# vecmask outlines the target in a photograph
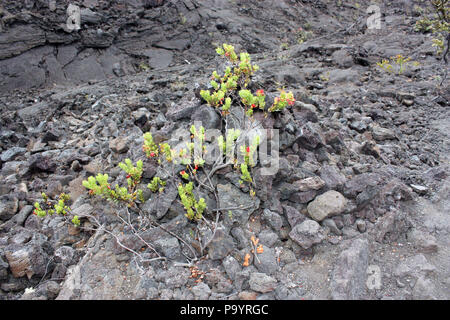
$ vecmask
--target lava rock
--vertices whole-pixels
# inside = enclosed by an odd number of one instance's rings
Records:
[[[348,249],[344,250],[338,257],[332,273],[330,286],[331,290],[331,298],[335,300],[357,300],[362,298],[366,290],[367,270],[369,258],[369,250],[368,241],[365,239],[356,239],[351,244]]]
[[[225,215],[224,220],[225,225],[230,226],[237,222],[239,225],[244,226],[247,224],[249,216],[257,209],[259,208],[260,200],[256,197],[252,197],[248,194],[244,193],[237,188],[231,184],[217,184],[217,190],[219,198],[219,201],[222,207],[229,207],[246,208],[242,209],[233,210],[231,215]]]
[[[178,239],[174,237],[163,237],[165,238],[156,239],[158,240],[154,241],[155,249],[162,253],[163,255],[169,259],[175,260],[181,258],[181,250]]]
[[[5,195],[0,197],[0,220],[5,221],[6,221],[12,218],[16,213],[18,209],[19,205],[18,198],[10,195]]]
[[[215,260],[219,260],[223,259],[234,249],[235,245],[232,237],[228,235],[224,229],[221,228],[216,230],[214,237],[207,246],[208,250],[208,255],[210,259]]]
[[[207,300],[211,294],[211,289],[206,283],[202,282],[200,282],[200,283],[191,288],[193,295],[194,293],[195,300]]]
[[[384,128],[377,126],[373,126],[372,129],[372,134],[373,138],[377,141],[381,141],[393,139],[395,138],[395,134],[392,130]]]
[[[129,145],[128,138],[126,137],[118,137],[118,138],[110,140],[109,144],[109,148],[114,152],[119,154],[127,152],[129,149]]]
[[[0,154],[0,160],[4,162],[12,161],[18,156],[25,154],[27,150],[26,148],[17,147],[13,147],[11,148],[10,148]]]
[[[52,173],[56,171],[57,165],[56,161],[51,157],[49,156],[45,156],[41,154],[35,154],[30,157],[30,158],[28,162],[28,168],[29,172],[33,173],[36,172],[48,172]]]
[[[309,190],[311,191],[300,192],[296,192],[289,197],[289,200],[292,202],[296,203],[305,204],[309,202],[315,198],[317,194],[318,193],[314,190]]]
[[[309,202],[307,209],[310,217],[317,221],[321,221],[328,217],[342,213],[345,209],[348,200],[341,194],[337,191],[331,190],[321,195],[316,197],[310,204]]]
[[[322,223],[322,225],[329,228],[331,232],[332,232],[336,235],[342,235],[342,231],[338,228],[334,220],[332,219],[325,219]]]
[[[267,222],[275,231],[279,231],[281,229],[282,225],[282,220],[280,216],[280,215],[275,212],[271,211],[267,209],[264,209],[263,213],[263,217]]]
[[[308,249],[314,245],[322,242],[325,238],[324,232],[316,221],[312,220],[308,220],[296,225],[289,234],[290,238],[300,245],[303,249]]]
[[[273,274],[278,270],[278,266],[275,251],[275,249],[262,245],[263,252],[257,254],[258,259],[255,258],[253,262],[254,266],[261,272],[269,275]]]
[[[300,128],[300,133],[297,138],[297,142],[302,146],[310,150],[314,149],[319,146],[325,145],[325,141],[324,136],[320,127],[317,123],[308,122]]]
[[[211,107],[207,105],[203,105],[196,109],[195,111],[192,115],[191,117],[191,121],[201,121],[202,123],[201,125],[206,129],[215,129],[220,128],[221,120],[221,119],[215,110]]]
[[[251,291],[252,290],[262,293],[267,293],[272,291],[276,289],[277,280],[274,278],[269,276],[264,273],[256,272],[255,272],[250,275],[249,283]]]
[[[306,220],[306,216],[302,214],[295,208],[291,206],[285,205],[283,205],[283,210],[286,217],[292,229],[293,228],[298,224]]]
[[[242,268],[238,261],[233,257],[229,255],[223,259],[222,264],[229,278],[234,281],[236,277],[237,274],[241,271],[242,271]]]
[[[184,118],[190,118],[193,113],[196,109],[200,107],[201,103],[202,102],[198,99],[199,98],[186,96],[186,98],[184,98],[178,103],[171,106],[165,115],[167,118],[173,121],[177,121]]]
[[[8,261],[10,269],[14,277],[18,278],[22,277],[26,275],[30,280],[33,275],[42,276],[46,273],[47,269],[47,265],[48,257],[47,253],[43,250],[41,246],[36,244],[31,243],[24,245],[18,245],[14,244],[10,245],[5,248],[5,256]]]
[[[346,179],[344,175],[340,173],[338,169],[333,166],[325,165],[320,168],[319,173],[320,178],[325,182],[325,188],[329,189],[330,190],[341,190],[343,186],[346,182]]]

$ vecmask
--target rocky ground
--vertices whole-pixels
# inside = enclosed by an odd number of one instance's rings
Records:
[[[25,299],[450,299],[450,273],[449,80],[444,78],[448,68],[431,45],[432,35],[415,32],[413,28],[422,13],[416,5],[426,8],[424,1],[379,1],[383,22],[380,30],[367,30],[366,4],[353,1],[280,1],[158,0],[113,1],[89,0],[69,2],[81,7],[81,30],[71,31],[65,26],[68,1],[3,1],[0,7],[0,200],[0,300]],[[141,149],[144,132],[151,131],[161,142],[200,119],[206,128],[222,129],[221,116],[198,98],[198,89],[208,86],[210,73],[224,64],[214,51],[217,45],[225,42],[249,53],[260,69],[254,79],[255,87],[272,94],[282,87],[293,91],[297,103],[279,114],[255,115],[259,127],[280,129],[280,168],[274,176],[260,176],[261,165],[254,168],[256,196],[252,197],[236,183],[239,175],[230,168],[217,171],[212,180],[221,207],[249,207],[220,215],[213,233],[207,229],[207,223],[187,221],[174,188],[169,185],[161,196],[150,195],[142,210],[156,219],[159,226],[146,229],[141,236],[167,259],[144,262],[118,244],[118,240],[147,259],[155,257],[115,216],[125,209],[89,196],[80,182],[99,172],[107,172],[112,179],[123,184],[125,175],[116,166],[126,158],[145,160],[144,182],[164,173],[146,159]],[[54,216],[41,219],[32,214],[33,205],[43,191],[53,198],[62,192],[70,193],[72,211],[82,217],[82,229],[68,225],[63,217]],[[376,66],[378,61],[399,54],[412,59],[401,74],[389,73]],[[264,249],[244,267],[245,255],[253,250],[251,236],[258,238]],[[212,193],[204,192],[210,210],[219,205]],[[215,223],[215,212],[204,214],[210,224]]]

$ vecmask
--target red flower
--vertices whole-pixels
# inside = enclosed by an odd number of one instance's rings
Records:
[[[250,153],[250,148],[248,145],[246,148],[246,152],[249,153]]]
[[[264,95],[264,91],[265,90],[261,89],[257,91],[257,96],[261,96]]]
[[[35,209],[33,212],[34,215],[37,215],[37,213]]]
[[[153,152],[151,152],[150,155],[151,157],[155,157],[155,153]]]
[[[181,175],[185,175],[186,173],[184,170],[180,172]]]
[[[198,168],[198,165],[195,165],[195,170],[199,169]]]
[[[256,106],[257,105],[253,104],[252,103],[251,108],[256,108]]]
[[[108,184],[107,188],[110,190],[111,188]]]
[[[127,175],[126,177],[127,179],[131,178],[131,175]]]

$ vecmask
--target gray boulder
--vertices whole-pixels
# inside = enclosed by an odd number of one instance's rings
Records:
[[[275,290],[277,282],[274,278],[269,276],[264,273],[255,272],[250,275],[249,284],[251,289],[258,292],[263,293],[271,292],[271,291]]]
[[[323,230],[317,222],[313,220],[305,220],[305,221],[297,225],[293,228],[289,234],[289,236],[303,248],[308,249],[314,245],[320,243],[325,239],[325,235]]]
[[[313,219],[317,221],[321,221],[333,215],[337,215],[343,212],[345,208],[347,203],[347,199],[343,195],[336,191],[332,190],[321,195],[316,197],[311,203],[309,203],[307,208],[309,214]]]

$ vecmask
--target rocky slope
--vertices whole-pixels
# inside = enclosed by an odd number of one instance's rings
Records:
[[[69,2],[81,6],[81,30],[70,32],[65,26],[68,1],[3,1],[0,10],[0,93],[0,178],[0,299],[446,299],[450,298],[449,136],[448,79],[441,83],[448,68],[431,47],[432,35],[415,32],[412,27],[421,14],[415,5],[425,6],[419,1],[381,2],[382,29],[368,30],[365,4],[336,1],[112,1],[87,0]],[[89,196],[81,182],[89,176],[106,171],[112,179],[123,184],[125,176],[116,166],[126,158],[145,161],[144,183],[154,176],[164,174],[142,154],[143,132],[150,131],[162,142],[200,119],[206,128],[222,129],[221,116],[197,97],[199,88],[207,87],[211,71],[222,68],[223,60],[215,54],[215,46],[225,42],[248,52],[260,67],[253,85],[271,94],[283,87],[294,92],[296,104],[277,115],[254,115],[261,127],[280,129],[280,168],[274,176],[262,176],[255,167],[256,198],[238,187],[239,174],[229,168],[218,171],[211,181],[220,199],[204,191],[209,208],[244,207],[221,215],[212,234],[205,222],[190,222],[185,218],[174,185],[141,207],[160,224],[143,231],[142,238],[167,259],[144,262],[118,244],[118,240],[148,260],[156,256],[128,230],[115,214],[126,214],[124,209]],[[69,227],[62,217],[53,216],[41,219],[32,214],[33,204],[44,190],[51,198],[64,191],[71,195],[73,211],[83,218],[81,228]],[[377,61],[399,54],[412,59],[402,74],[391,74],[377,67]],[[251,236],[256,237],[264,250],[244,266],[245,256],[253,250]],[[216,215],[212,211],[204,216],[210,224],[215,223]]]

